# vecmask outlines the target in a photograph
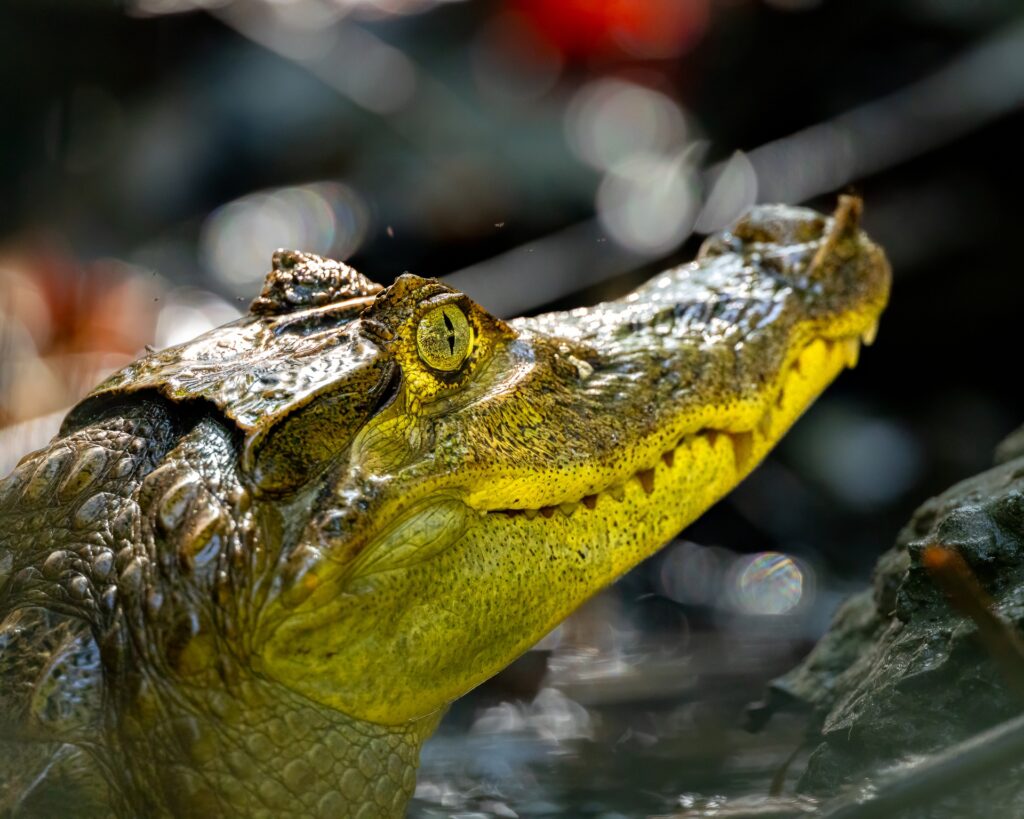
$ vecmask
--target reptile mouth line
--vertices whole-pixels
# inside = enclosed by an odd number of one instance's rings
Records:
[[[805,346],[787,367],[780,388],[769,409],[762,416],[755,428],[737,432],[711,428],[705,428],[683,435],[672,448],[661,454],[660,459],[668,469],[673,467],[677,450],[692,444],[698,438],[704,438],[713,449],[720,437],[728,439],[732,445],[737,473],[743,474],[749,465],[754,449],[754,435],[756,430],[766,437],[771,433],[775,409],[782,408],[790,378],[802,375],[804,368],[813,369],[807,359],[818,356],[819,344],[825,355],[818,367],[826,366],[837,354],[843,356],[842,363],[845,368],[854,368],[858,361],[861,343],[869,347],[874,341],[878,325],[877,321],[860,335],[829,339],[819,336]],[[624,480],[574,501],[536,508],[504,508],[478,511],[513,518],[521,516],[533,521],[538,515],[550,519],[557,513],[570,518],[581,506],[588,511],[596,510],[599,499],[607,497],[616,502],[624,501],[626,484],[635,479],[647,495],[654,494],[657,463],[649,467],[635,472]]]

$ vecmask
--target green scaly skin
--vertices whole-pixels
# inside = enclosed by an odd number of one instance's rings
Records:
[[[0,486],[0,815],[400,817],[414,787],[418,751],[449,703],[509,663],[588,597],[653,552],[745,476],[836,374],[855,363],[861,337],[870,339],[888,295],[889,269],[883,255],[857,227],[860,201],[845,197],[833,218],[779,206],[755,208],[730,231],[708,240],[697,262],[666,272],[622,301],[505,323],[439,282],[406,275],[385,290],[344,265],[297,252],[281,252],[249,316],[178,347],[149,355],[112,377],[70,413],[57,440],[27,457]]]

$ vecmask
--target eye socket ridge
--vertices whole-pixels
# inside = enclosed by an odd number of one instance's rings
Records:
[[[451,373],[461,368],[469,356],[473,345],[473,331],[469,321],[462,309],[456,303],[448,302],[433,307],[423,314],[419,321],[416,332],[416,340],[417,350],[422,361],[431,368],[443,373]]]

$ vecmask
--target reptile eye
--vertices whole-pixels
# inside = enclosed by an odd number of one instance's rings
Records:
[[[416,338],[418,351],[422,360],[433,369],[444,372],[451,372],[460,368],[469,355],[471,344],[471,329],[465,314],[456,306],[451,303],[436,308],[425,314],[418,325]]]

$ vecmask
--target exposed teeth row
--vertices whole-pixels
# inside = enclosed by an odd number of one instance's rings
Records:
[[[611,486],[596,494],[586,496],[579,501],[562,503],[556,506],[547,506],[536,509],[499,509],[492,512],[512,517],[521,515],[532,521],[539,515],[551,519],[557,512],[569,518],[581,505],[590,511],[596,508],[599,498],[608,497],[618,503],[625,499],[626,483],[619,483]],[[676,449],[691,443],[694,437],[703,436],[711,447],[715,446],[719,438],[724,436],[731,441],[738,471],[742,470],[748,463],[753,451],[754,437],[752,432],[731,433],[712,429],[706,429],[694,434],[689,435],[680,440],[676,448],[662,454],[661,459],[667,468],[674,466]],[[652,467],[633,474],[628,480],[636,480],[645,493],[649,495],[655,491],[656,468]]]
[[[866,345],[872,344],[878,331],[876,322],[858,338],[850,337],[837,340],[822,339],[811,344],[794,360],[790,368],[798,372],[812,364],[807,358],[819,356],[822,351],[828,358],[835,349],[841,353],[845,365],[851,368],[857,365],[861,341]],[[713,449],[721,436],[728,438],[733,450],[737,471],[744,471],[753,453],[754,443],[754,431],[730,432],[708,428],[680,439],[675,448],[667,451],[660,456],[667,468],[673,468],[676,449],[691,443],[694,438],[702,435]],[[606,496],[617,502],[623,501],[625,497],[625,482],[610,486],[596,494],[588,495],[577,501],[542,507],[538,509],[497,509],[490,512],[512,517],[522,515],[531,521],[540,515],[550,519],[557,513],[569,518],[581,505],[590,510],[595,510],[599,498]],[[637,480],[647,495],[654,493],[656,468],[652,467],[636,472],[628,480]],[[772,411],[768,410],[757,424],[757,432],[763,437],[770,437],[773,419]],[[780,390],[776,405],[781,406],[785,391]]]

